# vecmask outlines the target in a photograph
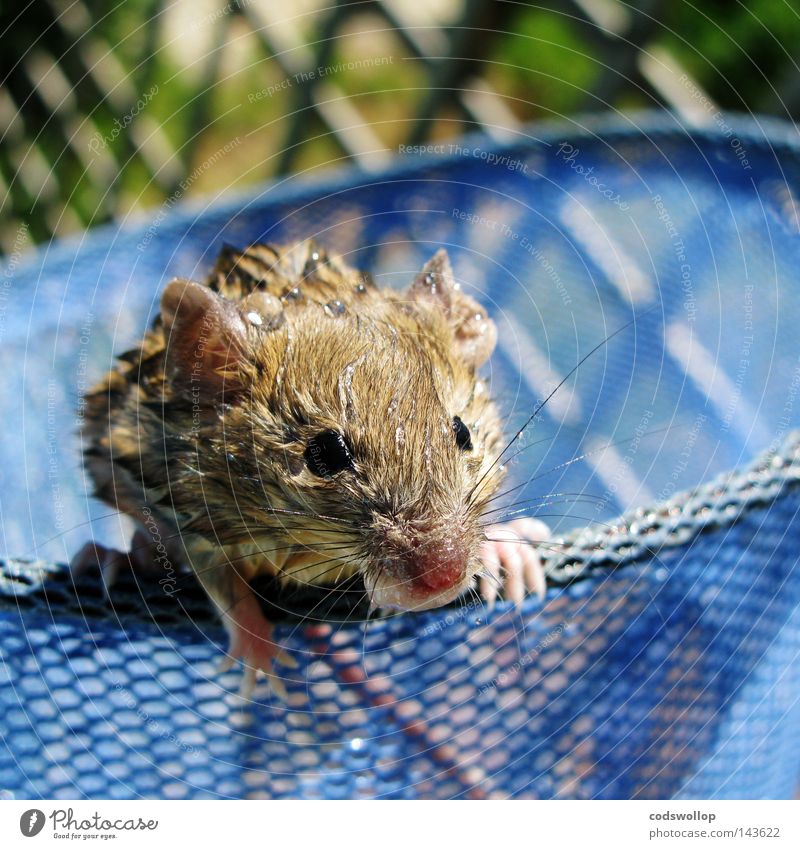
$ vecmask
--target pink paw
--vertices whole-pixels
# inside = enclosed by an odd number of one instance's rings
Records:
[[[228,655],[220,662],[219,671],[223,672],[232,668],[239,659],[244,663],[243,675],[239,693],[242,698],[250,698],[255,688],[259,671],[264,673],[269,680],[272,690],[285,702],[288,697],[282,679],[274,673],[273,666],[276,661],[287,667],[294,668],[298,665],[294,658],[273,641],[273,626],[264,617],[254,595],[249,593],[237,602],[233,609],[224,614],[223,619],[229,639]]]
[[[486,540],[481,547],[481,557],[487,574],[480,578],[480,593],[491,608],[498,596],[498,588],[502,587],[504,597],[518,606],[529,591],[543,598],[546,591],[546,579],[536,544],[549,538],[549,529],[542,521],[531,518],[520,518],[505,524],[488,526],[485,530]]]

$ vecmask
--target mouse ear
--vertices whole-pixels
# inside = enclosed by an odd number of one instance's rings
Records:
[[[430,305],[444,312],[452,328],[456,345],[463,360],[470,365],[479,366],[488,359],[494,349],[496,341],[496,328],[486,311],[475,299],[463,292],[454,277],[448,255],[444,249],[440,249],[423,267],[411,285],[407,294],[412,302]]]
[[[241,388],[240,364],[244,356],[247,333],[246,326],[235,305],[201,284],[185,279],[175,279],[166,286],[161,299],[161,318],[166,344],[166,374],[172,385],[184,391],[192,389],[193,397],[198,391],[207,402],[224,392],[234,392]]]

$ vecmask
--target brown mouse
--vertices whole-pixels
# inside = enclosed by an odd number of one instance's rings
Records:
[[[484,309],[456,283],[446,252],[440,249],[403,292],[377,288],[368,275],[352,269],[309,240],[283,249],[258,243],[241,252],[226,246],[205,284],[176,278],[163,290],[160,315],[139,348],[120,356],[117,367],[87,395],[84,431],[86,463],[98,497],[135,518],[142,527],[136,539],[170,540],[166,548],[189,564],[220,611],[230,638],[229,665],[241,658],[247,667],[242,692],[251,691],[257,668],[271,675],[273,659],[290,660],[272,640],[272,631],[248,583],[266,572],[286,581],[333,585],[359,572],[373,606],[419,611],[448,603],[477,583],[490,604],[501,582],[511,600],[520,601],[526,589],[543,592],[544,578],[534,542],[543,539],[547,528],[533,518],[491,527],[481,517],[505,472],[498,460],[504,447],[499,413],[478,370],[493,351],[497,330]],[[107,557],[108,551],[88,545],[76,559]]]

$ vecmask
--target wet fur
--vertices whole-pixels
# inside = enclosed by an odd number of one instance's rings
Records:
[[[479,569],[480,513],[501,482],[500,467],[490,468],[502,447],[499,415],[476,371],[494,347],[494,327],[481,307],[455,285],[445,254],[439,252],[404,293],[377,289],[367,277],[308,241],[285,249],[256,245],[242,252],[225,247],[205,285],[220,298],[233,331],[225,363],[192,379],[190,342],[202,336],[202,325],[193,336],[179,320],[181,305],[165,299],[160,316],[140,347],[121,356],[116,368],[88,394],[85,424],[86,460],[98,497],[141,521],[143,507],[180,538],[186,555],[219,605],[230,596],[228,563],[247,580],[263,572],[308,583],[332,583],[361,570],[367,584],[386,577],[401,581],[408,552],[454,546],[468,553],[470,582]],[[356,469],[326,479],[308,471],[303,455],[309,440],[326,428],[347,434]],[[469,426],[474,450],[462,452],[453,439],[452,416],[458,416]],[[214,584],[208,578],[209,565],[219,566]],[[259,326],[246,318],[257,313]]]

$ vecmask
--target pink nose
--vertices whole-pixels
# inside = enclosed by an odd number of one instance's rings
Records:
[[[416,553],[413,559],[409,564],[409,570],[412,583],[423,589],[431,591],[440,591],[450,589],[456,585],[463,579],[465,572],[465,558],[463,552],[449,548],[434,549]]]

